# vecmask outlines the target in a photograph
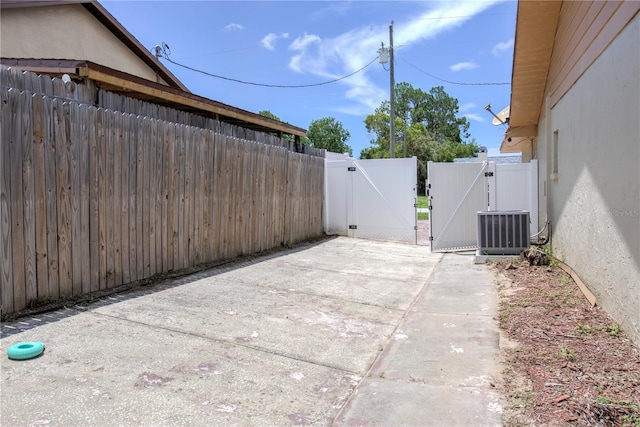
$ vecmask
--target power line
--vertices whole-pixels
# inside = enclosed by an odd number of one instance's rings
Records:
[[[298,85],[288,85],[266,84],[241,80],[227,77],[211,73],[188,66],[177,62],[170,59],[168,54],[164,52],[165,53],[158,55],[173,64],[186,69],[212,77],[243,84],[263,87],[278,88],[302,88],[320,86],[340,81],[352,76],[362,71],[375,62],[378,58],[378,56],[374,57],[370,62],[361,68],[345,76],[328,81],[310,84]]]
[[[509,85],[512,83],[496,82],[488,82],[490,83],[483,82],[479,83],[459,82],[455,82],[443,79],[433,75],[429,73],[410,63],[405,59],[401,57],[402,60],[410,66],[428,76],[435,79],[446,83],[455,85],[472,86],[494,86],[505,85]]]

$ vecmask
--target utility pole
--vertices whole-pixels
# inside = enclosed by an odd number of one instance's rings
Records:
[[[390,69],[390,157],[395,159],[395,94],[394,63],[393,29],[393,20],[389,27],[389,47]]]

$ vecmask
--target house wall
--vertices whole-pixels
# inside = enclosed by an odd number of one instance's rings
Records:
[[[82,6],[72,4],[68,5],[2,9],[0,20],[1,56],[7,58],[48,58],[86,60],[93,62],[156,82],[166,84],[164,80],[158,78],[155,72],[148,66]]]
[[[629,20],[640,8],[640,4],[636,1],[563,1],[561,9],[548,77],[547,88],[551,104],[554,105],[569,89],[582,74],[607,47]]]
[[[540,223],[544,224],[546,215],[552,224],[552,246],[555,255],[573,268],[597,297],[599,303],[632,337],[636,343],[640,343],[640,69],[640,50],[637,45],[640,38],[640,15],[636,14],[618,35],[555,102],[554,92],[558,78],[551,76],[547,88],[547,98],[538,126],[538,136],[534,143],[535,152],[534,157],[539,159],[540,201]],[[573,26],[559,26],[557,39],[561,41]],[[550,68],[557,70],[560,65],[555,61]],[[564,55],[554,55],[556,61],[561,61]],[[575,67],[567,62],[567,73]],[[557,175],[553,172],[557,157]],[[553,147],[557,139],[557,156]],[[559,76],[562,71],[553,71]]]

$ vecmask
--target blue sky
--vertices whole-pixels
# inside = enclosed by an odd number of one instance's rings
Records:
[[[514,32],[517,3],[513,1],[297,1],[126,1],[100,0],[104,7],[150,50],[163,41],[171,48],[170,59],[188,66],[228,78],[270,85],[304,85],[324,82],[348,75],[375,61],[363,70],[339,82],[308,88],[273,88],[242,84],[193,72],[160,59],[193,93],[252,112],[268,110],[286,122],[306,129],[315,118],[334,117],[351,133],[350,144],[357,158],[361,149],[370,146],[370,139],[363,122],[389,95],[389,64],[381,65],[377,59],[381,43],[389,44],[389,24],[394,20],[395,82],[406,82],[425,91],[439,85],[459,101],[460,113],[469,119],[471,138],[489,148],[490,155],[497,154],[505,127],[491,125],[492,117],[483,107],[490,102],[495,113],[510,104],[510,85],[461,85],[452,83],[509,83],[511,79]]]

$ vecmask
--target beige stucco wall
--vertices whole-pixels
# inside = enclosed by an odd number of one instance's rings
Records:
[[[86,60],[144,78],[151,81],[166,82],[157,79],[156,73],[142,61],[81,5],[63,5],[23,8],[11,8],[3,9],[0,18],[0,53],[3,58],[37,58]]]
[[[540,223],[544,223],[547,212],[553,228],[552,242],[554,254],[573,268],[596,295],[599,303],[633,338],[636,343],[640,343],[640,46],[640,15],[636,16],[623,31],[559,101],[552,107],[546,107],[538,128],[535,157],[539,159]],[[558,131],[558,173],[556,179],[551,175],[553,168],[553,133]]]

